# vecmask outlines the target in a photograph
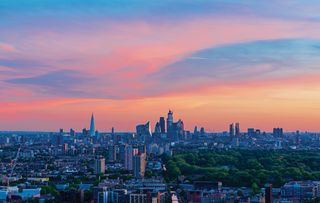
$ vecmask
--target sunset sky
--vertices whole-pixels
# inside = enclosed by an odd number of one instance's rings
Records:
[[[56,131],[60,128],[80,130],[85,127],[89,128],[91,112],[95,115],[97,129],[101,131],[109,131],[113,125],[117,131],[134,131],[136,124],[151,121],[153,127],[160,116],[166,116],[169,109],[173,110],[175,119],[183,119],[187,130],[192,130],[195,125],[204,127],[208,131],[223,131],[228,129],[229,123],[240,122],[241,130],[252,127],[271,132],[273,127],[282,127],[287,131],[301,130],[320,131],[320,0],[314,0],[166,0],[130,0],[0,0],[0,130],[35,130]]]

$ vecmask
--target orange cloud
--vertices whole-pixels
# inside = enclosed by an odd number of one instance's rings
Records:
[[[27,102],[0,102],[1,129],[11,129],[11,127],[17,129],[16,123],[20,123],[18,129],[41,130],[56,130],[61,127],[67,129],[71,127],[80,130],[84,127],[88,127],[91,112],[95,113],[98,130],[109,131],[113,126],[122,131],[134,131],[136,124],[145,122],[149,120],[154,124],[160,116],[165,116],[169,108],[174,110],[175,119],[182,118],[185,122],[187,129],[193,130],[194,125],[202,126],[211,131],[220,131],[227,130],[228,123],[235,122],[240,122],[243,132],[249,127],[254,127],[269,131],[274,127],[279,126],[287,130],[308,130],[315,131],[319,130],[318,123],[320,116],[320,107],[316,107],[320,100],[318,93],[320,89],[319,75],[314,75],[270,81],[256,81],[251,83],[237,84],[231,86],[214,88],[208,88],[183,94],[166,95],[148,98],[121,100],[97,99],[72,99],[74,98],[40,100]]]

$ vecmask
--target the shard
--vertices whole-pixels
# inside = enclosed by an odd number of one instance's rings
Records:
[[[90,134],[91,136],[95,136],[95,128],[94,117],[93,112],[91,118],[90,130]]]

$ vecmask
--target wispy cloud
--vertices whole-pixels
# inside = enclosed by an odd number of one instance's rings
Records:
[[[259,41],[211,48],[196,52],[185,58],[164,67],[155,73],[150,75],[151,80],[158,81],[154,87],[157,91],[163,92],[184,90],[187,91],[200,86],[206,86],[211,85],[215,86],[233,84],[238,84],[242,82],[261,80],[288,78],[303,74],[320,73],[319,60],[320,51],[317,47],[320,45],[320,41],[315,40],[295,39],[285,39],[281,40],[275,40]],[[202,60],[192,60],[194,57]]]
[[[23,69],[28,68],[32,70],[32,69],[43,68],[48,67],[50,65],[43,63],[45,62],[37,61],[38,60],[22,59],[19,58],[15,59],[0,59],[0,66],[4,66],[10,68],[19,69]]]
[[[7,80],[5,82],[18,85],[35,87],[36,90],[48,95],[64,96],[73,97],[79,97],[81,96],[86,97],[90,92],[90,88],[86,89],[77,89],[82,85],[89,83],[89,81],[93,79],[78,72],[69,70],[61,70],[47,73],[43,75],[33,76],[35,77],[19,78],[15,78]]]

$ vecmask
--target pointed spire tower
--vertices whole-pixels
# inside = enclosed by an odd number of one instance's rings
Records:
[[[91,118],[90,130],[90,134],[91,136],[95,136],[95,125],[93,112]]]

